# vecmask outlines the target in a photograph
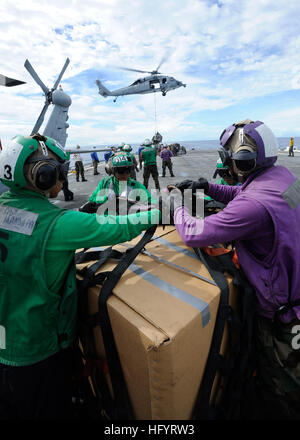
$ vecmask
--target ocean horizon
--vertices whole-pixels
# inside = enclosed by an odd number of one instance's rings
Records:
[[[174,141],[168,142],[168,144],[179,143],[180,145],[185,147],[187,151],[194,149],[197,150],[209,150],[211,151],[216,150],[216,151],[220,148],[219,139],[215,140],[203,140],[181,141]],[[277,137],[278,142],[280,150],[283,150],[288,146],[290,141],[290,137]],[[97,148],[107,148],[113,146],[119,146],[116,144],[97,144],[93,145],[81,146],[82,149],[94,147]],[[83,159],[83,164],[91,164],[91,158],[90,153],[80,153]],[[131,143],[133,153],[137,153],[140,146],[140,143]],[[294,142],[295,148],[300,149],[300,137],[294,137]],[[104,152],[97,152],[100,161],[104,161]],[[72,154],[71,156],[71,166],[73,165]]]

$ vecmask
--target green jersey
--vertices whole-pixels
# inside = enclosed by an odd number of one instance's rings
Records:
[[[160,212],[156,209],[126,216],[106,217],[74,211],[61,210],[50,202],[47,198],[35,192],[24,190],[6,192],[0,196],[0,340],[0,363],[16,366],[29,365],[43,360],[72,343],[75,332],[77,298],[74,257],[75,249],[111,245],[130,240],[159,221]]]
[[[154,147],[145,147],[142,151],[141,153],[143,161],[145,166],[154,165],[156,164],[156,151]]]
[[[156,199],[152,197],[150,193],[143,184],[135,180],[128,178],[127,182],[121,182],[114,176],[109,176],[111,177],[106,177],[101,180],[96,188],[89,198],[89,202],[93,202],[95,203],[102,204],[108,201],[109,197],[113,195],[120,196],[128,197],[128,199],[142,203],[156,204]]]

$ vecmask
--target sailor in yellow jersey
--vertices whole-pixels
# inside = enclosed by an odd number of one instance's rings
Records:
[[[290,156],[294,157],[294,139],[295,138],[291,137],[289,147],[289,152],[288,156]]]

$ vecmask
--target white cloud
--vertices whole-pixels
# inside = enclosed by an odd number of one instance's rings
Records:
[[[255,7],[247,0],[221,0],[217,2],[206,0],[187,0],[183,3],[178,0],[153,1],[141,0],[97,0],[43,1],[1,0],[0,5],[1,39],[0,43],[1,73],[27,82],[27,84],[13,88],[0,88],[0,100],[1,139],[6,140],[18,132],[30,132],[44,104],[44,97],[41,90],[24,68],[24,62],[27,57],[47,87],[52,87],[67,57],[71,60],[62,80],[63,89],[72,97],[72,105],[69,111],[68,145],[79,144],[112,143],[122,139],[135,142],[153,134],[155,128],[154,95],[119,98],[114,105],[111,98],[105,99],[100,96],[94,83],[96,74],[111,89],[129,85],[143,73],[112,70],[114,64],[142,70],[151,70],[156,68],[164,54],[169,51],[171,56],[161,67],[161,71],[187,83],[187,87],[171,91],[166,97],[156,96],[157,126],[167,139],[217,138],[224,122],[229,124],[241,105],[240,114],[246,114],[248,101],[258,99],[257,113],[266,117],[276,128],[278,136],[281,131],[280,120],[285,121],[290,130],[299,125],[297,118],[297,92],[300,87],[300,63],[299,58],[300,38],[297,32],[300,15],[298,0],[255,0]],[[296,93],[289,106],[270,116],[267,111],[268,95],[292,90]]]

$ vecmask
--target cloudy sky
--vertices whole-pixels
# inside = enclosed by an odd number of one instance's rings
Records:
[[[43,92],[23,66],[27,57],[47,87],[52,87],[68,56],[70,63],[61,81],[62,89],[73,99],[69,110],[69,126],[66,146],[112,144],[121,142],[138,143],[149,137],[157,130],[164,136],[164,141],[217,139],[224,128],[234,122],[247,118],[263,120],[279,136],[300,136],[300,9],[299,0],[158,0],[50,0],[0,0],[0,37],[1,74],[26,81],[25,85],[10,88],[0,87],[0,136],[3,143],[17,133],[29,135],[44,104]],[[112,90],[129,85],[144,74],[117,69],[118,66],[150,71],[157,67],[164,56],[169,56],[159,70],[187,84],[186,88],[180,87],[163,97],[161,93],[120,97],[115,104],[112,98],[99,96],[95,80],[100,79],[107,88]],[[45,119],[46,123],[51,111],[51,105]]]

